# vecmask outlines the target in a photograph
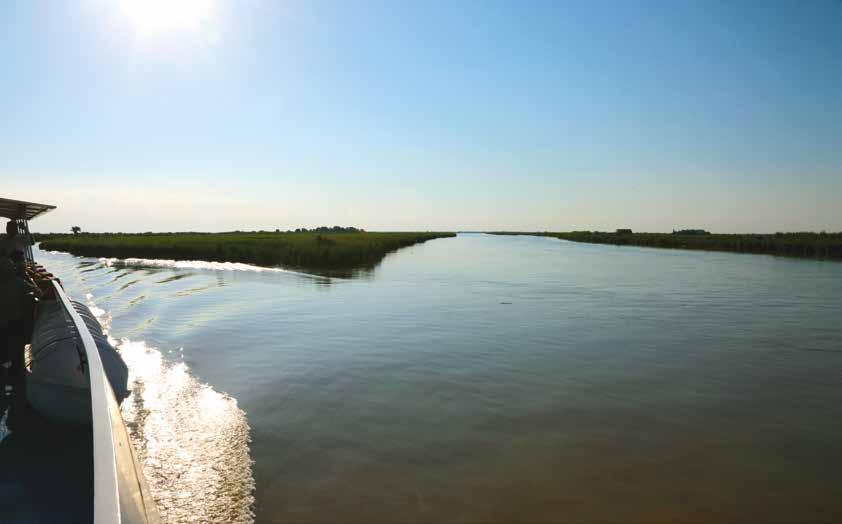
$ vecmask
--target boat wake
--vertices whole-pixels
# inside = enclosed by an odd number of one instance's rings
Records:
[[[130,395],[122,404],[121,410],[140,462],[163,521],[168,523],[197,522],[240,523],[253,522],[254,483],[249,446],[249,428],[244,411],[240,409],[235,399],[199,381],[190,373],[187,365],[164,356],[160,350],[145,343],[124,338],[118,340],[109,335],[109,340],[118,350],[128,366]],[[107,333],[111,323],[111,315],[95,305],[88,293],[88,305]]]
[[[339,275],[328,276],[316,273],[310,273],[277,267],[268,267],[236,262],[223,262],[195,260],[154,259],[140,258],[131,258],[99,257],[93,266],[81,272],[94,271],[103,267],[109,267],[120,268],[124,267],[135,268],[188,269],[219,271],[232,271],[281,273],[299,276],[320,281],[328,281],[332,278],[341,279]],[[79,257],[63,251],[40,251],[45,253],[68,256],[84,259],[87,257]]]
[[[281,268],[257,266],[238,262],[221,262],[194,260],[190,261],[186,260],[156,259],[132,258],[121,259],[115,258],[99,258],[100,263],[108,267],[116,266],[141,267],[150,267],[174,269],[199,269],[221,271],[241,271],[264,272],[277,272],[298,274],[298,272],[288,270]]]

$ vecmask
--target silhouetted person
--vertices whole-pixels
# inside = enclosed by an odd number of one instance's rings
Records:
[[[25,331],[30,324],[34,314],[35,297],[38,293],[37,288],[28,281],[17,274],[10,258],[0,256],[0,374],[3,378],[3,388],[2,395],[5,396],[6,383],[15,385],[15,397],[22,398],[21,388],[24,375],[24,343],[29,334]]]
[[[13,220],[9,220],[6,225],[6,235],[0,239],[0,257],[22,257],[26,246],[26,242],[23,236],[19,234],[17,223]]]

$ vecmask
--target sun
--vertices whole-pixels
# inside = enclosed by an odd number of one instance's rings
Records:
[[[215,14],[214,0],[118,0],[122,14],[126,17],[136,32],[143,36],[151,37],[184,33],[200,33],[206,30],[208,25],[212,22]]]

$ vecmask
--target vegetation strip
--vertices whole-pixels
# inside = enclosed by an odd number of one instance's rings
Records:
[[[808,233],[804,232],[765,234],[711,234],[701,230],[686,230],[673,233],[633,233],[628,230],[619,230],[615,233],[590,231],[562,232],[492,232],[499,235],[527,235],[551,237],[578,242],[621,245],[629,245],[645,247],[737,252],[811,258],[842,260],[842,233]]]
[[[80,256],[130,258],[151,258],[229,262],[240,262],[266,266],[280,265],[293,268],[344,270],[372,267],[378,263],[390,252],[432,239],[456,236],[448,232],[357,232],[332,233],[298,232],[169,233],[145,233],[139,234],[109,233],[86,233],[71,235],[38,235],[42,249],[68,252]]]

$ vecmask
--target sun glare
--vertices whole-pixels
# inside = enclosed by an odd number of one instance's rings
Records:
[[[122,12],[132,25],[136,32],[144,36],[159,36],[178,33],[200,33],[209,29],[208,27],[214,16],[214,0],[118,0]]]

